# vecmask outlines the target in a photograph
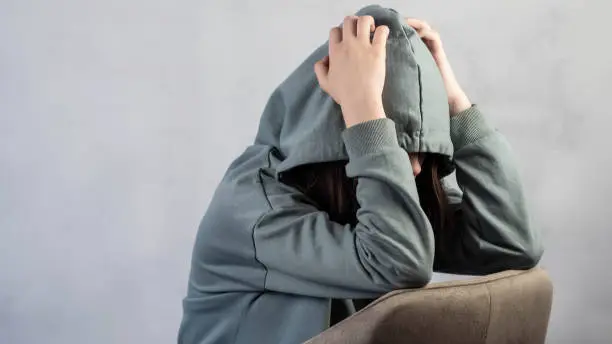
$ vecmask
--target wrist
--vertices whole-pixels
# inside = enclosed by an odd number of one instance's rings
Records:
[[[382,104],[382,99],[378,100],[363,101],[358,103],[354,103],[341,106],[343,117],[347,128],[357,124],[386,117],[383,105]]]
[[[449,106],[450,116],[453,116],[459,113],[468,109],[472,106],[472,103],[464,92],[460,92],[455,95],[449,96]]]

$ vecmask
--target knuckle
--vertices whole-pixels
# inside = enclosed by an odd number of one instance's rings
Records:
[[[373,16],[369,15],[364,15],[366,16],[363,16],[359,19],[365,22],[373,22],[374,20]]]

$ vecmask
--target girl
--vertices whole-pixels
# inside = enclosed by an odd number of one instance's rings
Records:
[[[518,173],[509,145],[459,87],[447,60],[438,34],[422,21],[402,18],[396,11],[371,4],[345,19],[341,27],[332,28],[327,42],[314,52],[274,91],[265,108],[255,141],[231,164],[216,191],[199,228],[193,254],[188,293],[183,302],[184,315],[179,334],[179,343],[298,343],[310,339],[346,315],[336,312],[339,299],[351,307],[397,289],[422,287],[428,283],[433,271],[463,274],[486,274],[509,269],[528,269],[538,264],[542,251],[538,233],[530,226]],[[448,185],[444,178],[455,170],[461,191]]]

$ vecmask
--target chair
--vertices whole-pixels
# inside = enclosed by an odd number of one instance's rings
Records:
[[[552,283],[547,273],[539,267],[530,270],[520,271],[512,270],[472,279],[431,284],[421,289],[394,291],[379,298],[366,307],[310,340],[306,344],[442,344],[544,344],[545,340],[552,303]]]

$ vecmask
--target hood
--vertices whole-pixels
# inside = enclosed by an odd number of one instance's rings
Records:
[[[407,152],[438,153],[447,157],[441,175],[451,174],[453,168],[451,161],[453,150],[450,134],[449,110],[447,96],[441,75],[431,54],[414,29],[405,23],[403,16],[393,9],[371,4],[359,10],[357,16],[370,15],[374,18],[376,26],[387,25],[390,31],[387,43],[386,78],[382,96],[386,116],[395,122],[399,144]],[[328,54],[328,40],[301,63],[278,87],[272,94],[261,117],[255,143],[274,146],[282,155],[283,160],[276,168],[277,175],[298,166],[310,163],[349,160],[341,135],[346,127],[342,117],[340,106],[319,87],[314,70],[314,63]]]

